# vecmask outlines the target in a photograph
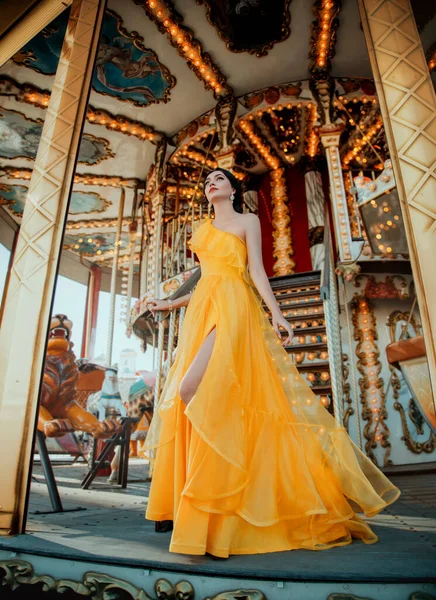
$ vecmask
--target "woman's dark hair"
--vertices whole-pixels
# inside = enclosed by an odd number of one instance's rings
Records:
[[[234,190],[235,190],[234,194],[234,198],[232,203],[235,211],[242,214],[243,212],[243,196],[241,183],[239,181],[234,175],[234,174],[227,170],[219,167],[210,171],[213,172],[219,171],[222,172],[229,181]]]

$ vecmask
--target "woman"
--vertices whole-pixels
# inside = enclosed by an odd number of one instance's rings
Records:
[[[241,186],[231,172],[217,168],[207,176],[204,188],[207,199],[214,207],[215,218],[200,221],[188,245],[200,258],[202,275],[193,294],[172,301],[150,300],[151,313],[188,305],[176,353],[151,424],[145,447],[153,452],[153,475],[146,518],[157,521],[174,521],[169,551],[190,554],[208,554],[225,558],[232,554],[252,554],[301,548],[320,550],[351,543],[353,537],[373,544],[378,538],[366,523],[354,513],[356,509],[371,517],[397,499],[400,492],[349,438],[344,427],[338,425],[300,375],[282,345],[291,343],[292,332],[275,299],[262,263],[260,222],[254,214],[242,214]],[[262,297],[272,314],[272,327],[263,309]],[[281,344],[280,326],[287,332]]]

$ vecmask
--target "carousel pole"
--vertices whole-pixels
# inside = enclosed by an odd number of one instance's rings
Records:
[[[125,190],[122,186],[121,191],[118,215],[117,227],[115,240],[115,244],[112,268],[110,292],[110,305],[108,331],[108,335],[106,355],[108,365],[112,366],[113,345],[115,317],[116,291],[116,286],[118,266],[119,253],[125,201]]]
[[[321,174],[316,167],[314,160],[309,160],[304,174],[309,228],[310,251],[313,270],[321,270],[324,260],[324,247],[323,242],[325,222],[324,224],[325,200],[321,176]]]
[[[339,149],[340,137],[343,130],[343,124],[336,126],[335,131],[328,127],[319,129],[321,141],[326,151],[331,195],[331,203],[333,214],[338,252],[340,261],[344,262],[352,260],[352,241],[350,224],[348,216],[348,210]]]
[[[22,532],[25,525],[29,480],[29,472],[34,445],[35,427],[52,302],[65,224],[81,138],[95,60],[106,2],[97,0],[76,0],[72,5],[64,41],[48,106],[25,206],[6,299],[0,338],[0,455],[4,458],[0,472],[0,534],[11,535]]]
[[[129,265],[127,286],[126,317],[126,326],[129,326],[131,304],[133,289],[133,276],[134,266],[135,252],[137,233],[137,227],[138,229],[137,221],[135,221],[130,224],[129,230],[130,242],[130,250]]]
[[[94,354],[96,331],[98,313],[99,295],[101,284],[101,271],[99,267],[95,265],[92,265],[89,270],[89,275],[84,329],[82,343],[81,357],[93,358]]]
[[[294,253],[292,241],[292,236],[290,224],[291,220],[290,213],[287,203],[288,199],[287,194],[287,189],[284,168],[277,168],[271,172],[271,187],[273,210],[272,212],[274,232],[273,230],[274,246],[273,254],[276,260],[273,266],[273,271],[276,276],[287,275],[293,274],[296,264],[292,257]]]

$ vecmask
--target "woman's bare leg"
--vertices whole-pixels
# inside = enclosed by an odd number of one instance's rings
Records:
[[[191,363],[180,384],[179,391],[180,397],[187,406],[195,394],[205,372],[213,349],[216,335],[216,327],[211,331],[207,336],[201,345],[196,355]]]

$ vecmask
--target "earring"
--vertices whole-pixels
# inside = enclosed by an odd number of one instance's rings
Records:
[[[234,199],[235,196],[233,191],[230,196],[230,199],[233,203]]]

